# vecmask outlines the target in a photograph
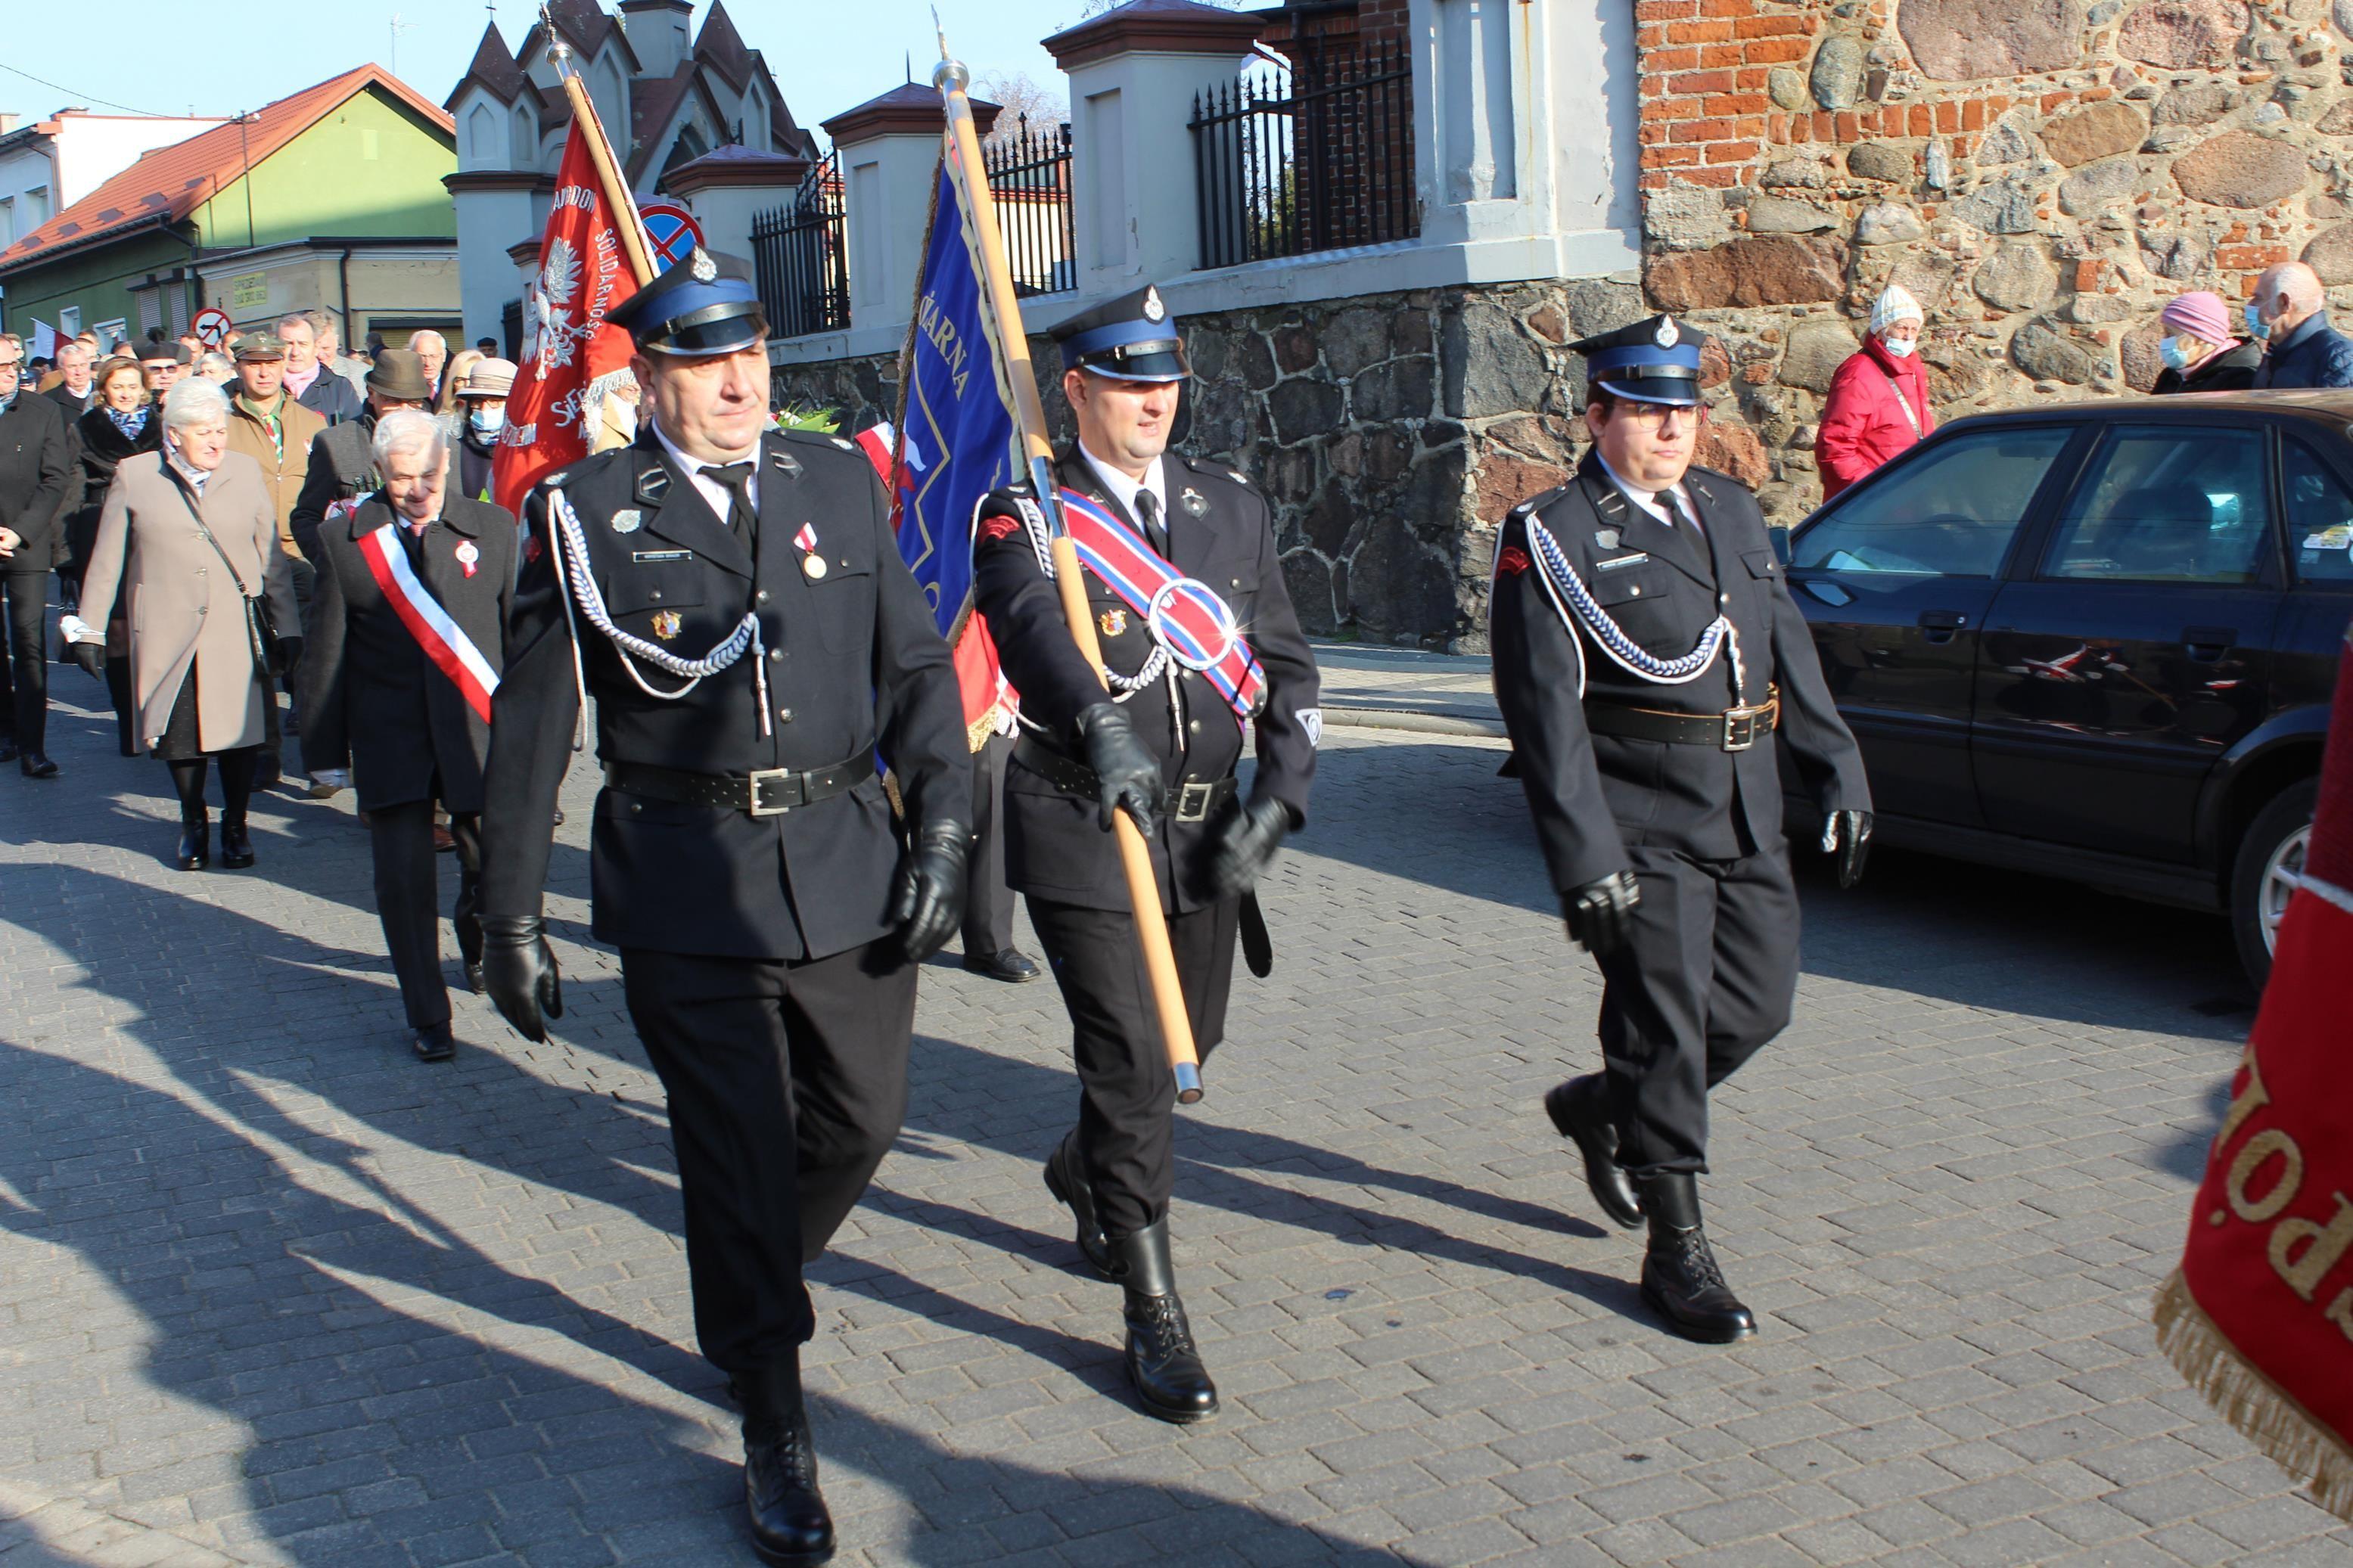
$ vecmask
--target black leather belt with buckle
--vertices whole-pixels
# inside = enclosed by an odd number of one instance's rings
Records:
[[[607,762],[603,769],[607,786],[619,793],[674,803],[743,811],[755,817],[775,816],[845,794],[874,774],[871,754],[826,767],[798,772],[782,769],[759,770],[745,775],[700,773],[629,763]]]
[[[1716,713],[1683,713],[1590,700],[1584,707],[1587,727],[1592,733],[1678,744],[1704,745],[1728,752],[1743,752],[1778,728],[1779,712],[1777,687],[1763,704],[1736,706]]]
[[[1023,735],[1017,741],[1012,759],[1063,793],[1092,799],[1099,798],[1099,782],[1095,772],[1030,736]],[[1180,823],[1204,822],[1236,794],[1237,783],[1231,776],[1213,781],[1179,784],[1169,805],[1169,819]]]

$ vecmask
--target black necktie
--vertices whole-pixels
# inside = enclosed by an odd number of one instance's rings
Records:
[[[749,545],[755,528],[755,513],[748,495],[748,487],[755,470],[754,463],[746,461],[729,465],[706,465],[700,469],[701,475],[715,481],[730,492],[730,503],[725,521],[738,540]]]
[[[1165,530],[1160,520],[1160,504],[1155,493],[1147,489],[1138,489],[1134,498],[1134,510],[1149,542],[1155,551],[1164,556],[1167,554],[1168,547]]]

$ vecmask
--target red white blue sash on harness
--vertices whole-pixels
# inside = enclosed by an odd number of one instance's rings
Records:
[[[481,653],[417,576],[397,537],[397,524],[389,522],[356,541],[359,551],[386,598],[430,661],[456,684],[475,714],[487,724],[491,720],[492,697],[501,679]]]
[[[1143,538],[1094,499],[1064,487],[1060,499],[1066,526],[1084,568],[1096,575],[1143,620],[1155,640],[1177,663],[1204,676],[1241,719],[1250,720],[1264,702],[1266,682],[1259,659],[1240,634],[1231,609],[1207,584],[1186,576],[1147,544]]]

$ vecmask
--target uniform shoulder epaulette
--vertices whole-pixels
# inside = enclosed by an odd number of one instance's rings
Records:
[[[1229,465],[1190,455],[1184,455],[1181,459],[1185,466],[1194,472],[1213,478],[1228,479],[1249,488],[1255,489],[1254,483],[1248,475]]]
[[[1523,521],[1568,493],[1571,486],[1565,484],[1548,489],[1521,501],[1513,507],[1507,514],[1507,521]]]

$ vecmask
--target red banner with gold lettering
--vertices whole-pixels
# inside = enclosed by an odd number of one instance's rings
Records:
[[[2342,658],[2313,832],[2301,877],[2279,930],[2272,973],[2197,1199],[2181,1265],[2159,1290],[2155,1310],[2159,1343],[2178,1368],[2237,1428],[2338,1516],[2353,1521],[2353,992],[2347,963],[2353,952],[2353,647]]]
[[[605,198],[586,138],[594,132],[575,118],[558,171],[537,274],[526,302],[526,342],[493,467],[492,494],[495,504],[519,516],[522,500],[538,479],[596,450],[607,392],[626,377],[633,346],[628,331],[607,321],[607,311],[637,289],[618,226],[624,220]]]

